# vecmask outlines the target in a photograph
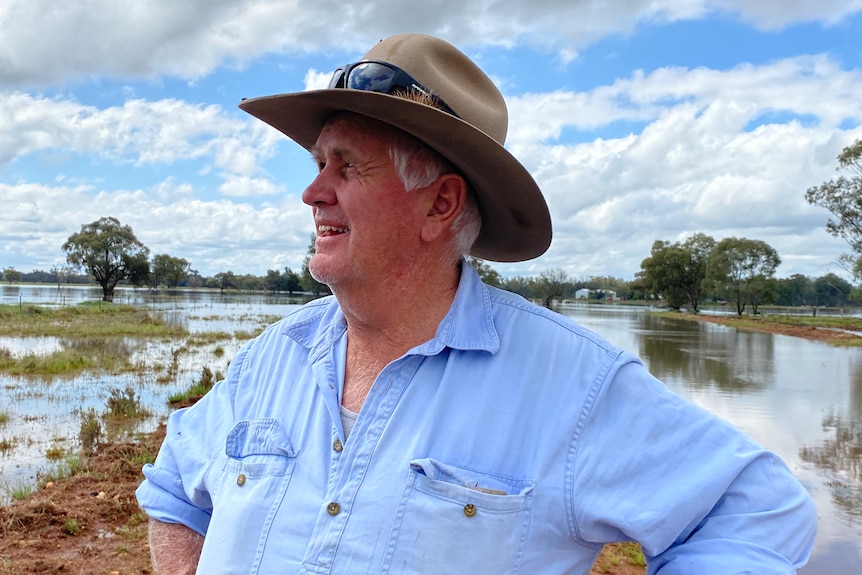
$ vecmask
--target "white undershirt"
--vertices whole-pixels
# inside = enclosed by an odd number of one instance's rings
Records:
[[[353,428],[359,413],[351,411],[347,409],[342,405],[340,407],[340,412],[344,434],[345,441],[346,441]]]

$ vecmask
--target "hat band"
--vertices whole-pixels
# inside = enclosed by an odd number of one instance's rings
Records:
[[[387,94],[392,94],[402,90],[421,94],[429,100],[431,105],[459,119],[461,117],[439,97],[403,70],[392,64],[386,62],[371,60],[366,60],[342,66],[336,69],[330,81],[328,89],[338,88],[377,92]]]

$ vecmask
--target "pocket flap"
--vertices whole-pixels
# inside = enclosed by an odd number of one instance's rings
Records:
[[[231,458],[238,459],[256,455],[277,455],[291,457],[295,457],[296,453],[284,431],[277,420],[273,418],[266,418],[239,422],[230,432],[226,441],[226,455]]]
[[[425,458],[411,460],[410,465],[412,470],[425,476],[431,480],[467,488],[478,492],[495,495],[524,495],[533,490],[534,481],[517,479],[494,474],[486,473],[442,463],[434,459]]]

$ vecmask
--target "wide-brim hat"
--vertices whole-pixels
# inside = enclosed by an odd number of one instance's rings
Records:
[[[522,261],[541,256],[550,245],[552,234],[550,215],[544,198],[537,184],[525,167],[504,148],[508,119],[505,101],[493,82],[465,55],[444,40],[425,35],[404,34],[381,40],[362,59],[386,62],[406,72],[451,108],[459,117],[432,106],[395,95],[352,89],[323,89],[246,99],[239,104],[240,108],[274,127],[308,150],[313,147],[328,117],[339,111],[352,112],[387,123],[422,141],[444,157],[466,178],[476,196],[483,226],[469,254],[483,259],[505,262]]]

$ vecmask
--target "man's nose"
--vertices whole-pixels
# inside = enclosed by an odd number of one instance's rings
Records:
[[[328,172],[325,168],[324,170],[320,171],[311,183],[307,186],[302,195],[302,201],[309,206],[324,204],[331,204],[335,203],[335,191],[332,185]]]

